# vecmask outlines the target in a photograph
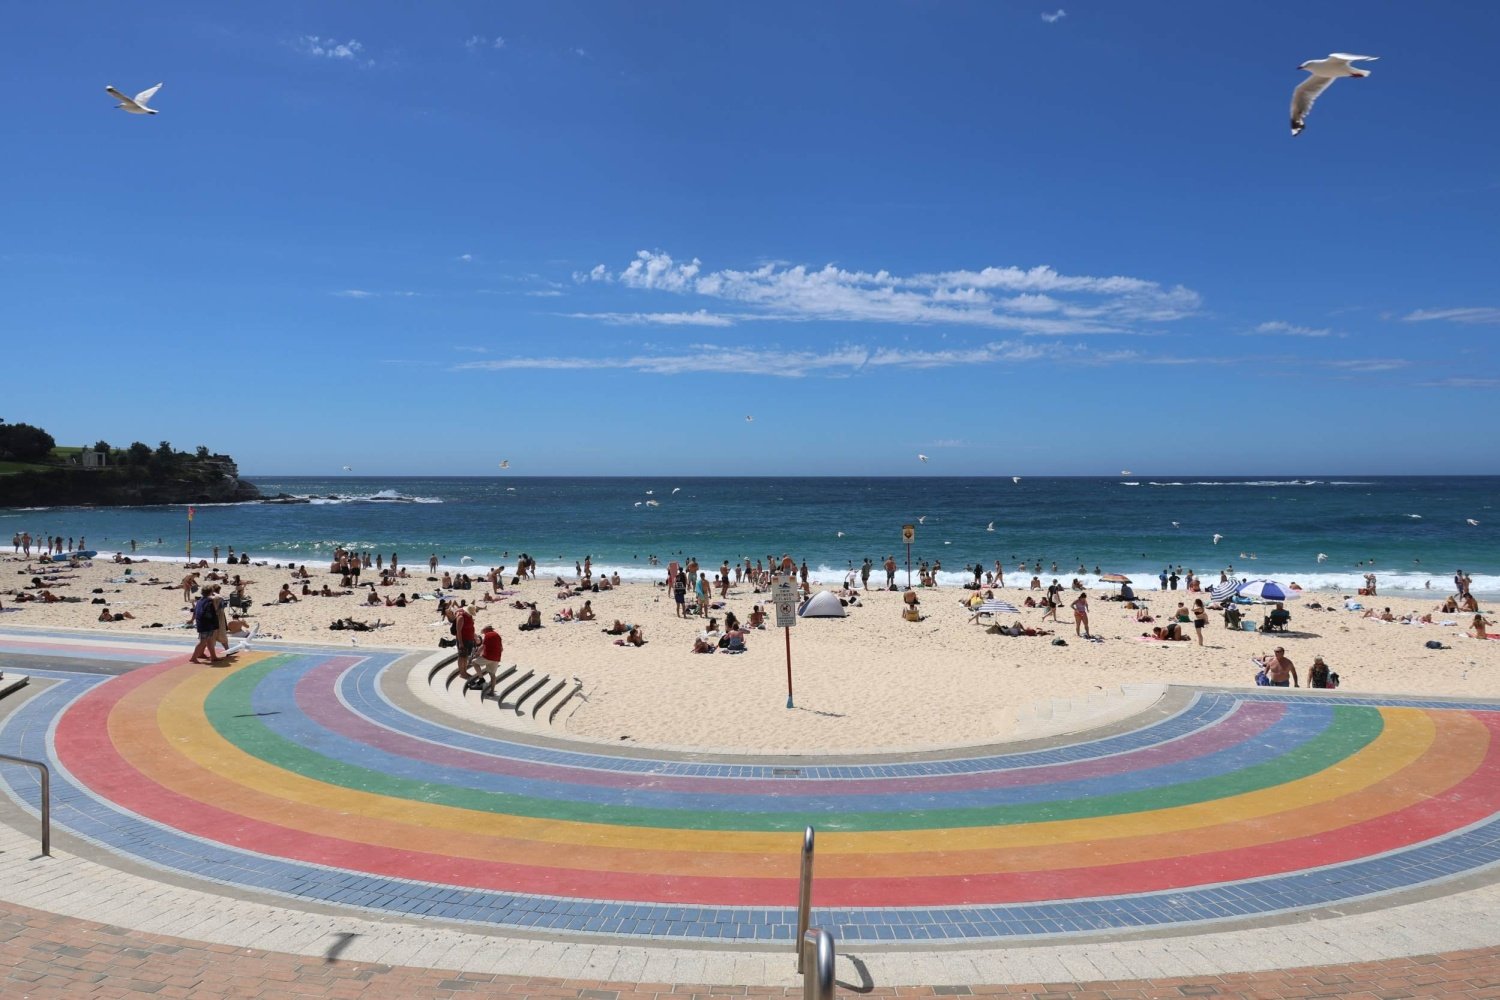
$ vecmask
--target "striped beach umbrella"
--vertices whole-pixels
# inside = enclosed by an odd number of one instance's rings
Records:
[[[1290,600],[1295,600],[1301,597],[1300,593],[1274,581],[1264,580],[1257,580],[1242,585],[1239,590],[1240,595],[1254,599],[1258,599],[1269,602],[1282,602]]]
[[[1232,597],[1238,593],[1243,585],[1241,581],[1228,581],[1230,582],[1220,584],[1214,587],[1211,592],[1211,597],[1214,602],[1222,602]]]
[[[1002,600],[992,599],[983,602],[980,606],[972,611],[976,618],[983,614],[1020,614],[1019,608],[1013,604]]]

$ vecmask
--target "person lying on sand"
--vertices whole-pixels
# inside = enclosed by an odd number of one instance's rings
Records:
[[[638,626],[632,626],[624,638],[615,640],[614,644],[618,646],[633,646],[638,647],[643,646],[646,642],[643,635],[643,630]]]
[[[135,616],[129,612],[111,613],[107,607],[101,609],[100,613],[97,620],[101,622],[116,622],[128,619],[133,619]]]
[[[1142,637],[1152,637],[1164,641],[1192,641],[1190,637],[1183,634],[1180,624],[1174,622],[1167,625],[1154,627],[1149,633],[1142,633]]]

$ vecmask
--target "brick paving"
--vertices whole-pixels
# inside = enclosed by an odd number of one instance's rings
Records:
[[[712,996],[797,997],[802,990],[684,983],[624,983],[506,976],[323,959],[153,935],[0,903],[0,996],[7,1000],[70,1000],[82,997],[220,998],[366,1000],[430,1000],[537,997],[589,1000],[676,1000]],[[1500,947],[1371,962],[1260,972],[1127,981],[1029,983],[991,986],[941,984],[919,987],[839,987],[842,996],[1004,996],[1042,1000],[1163,1000],[1167,998],[1214,997],[1230,1000],[1282,1000],[1331,997],[1388,1000],[1431,997],[1500,998]]]

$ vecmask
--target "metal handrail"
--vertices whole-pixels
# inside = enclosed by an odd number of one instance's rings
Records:
[[[832,934],[820,928],[809,928],[802,937],[802,946],[799,952],[812,967],[811,974],[804,975],[803,988],[803,1000],[833,1000],[835,979],[835,950]]]
[[[50,857],[50,772],[47,763],[0,753],[0,762],[14,763],[36,768],[40,775],[41,799],[41,833],[42,855]]]
[[[795,938],[797,955],[797,974],[804,974],[804,953],[803,940],[809,929],[811,904],[815,831],[812,825],[805,826],[802,854],[799,893],[797,933]]]

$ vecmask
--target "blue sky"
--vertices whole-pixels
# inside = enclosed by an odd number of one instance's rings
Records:
[[[1041,474],[1497,471],[1489,435],[1500,387],[1500,152],[1492,42],[1500,33],[1500,5],[1481,3],[1056,3],[627,4],[153,3],[134,6],[20,5],[9,10],[0,47],[12,81],[0,240],[0,326],[8,360],[3,418],[45,425],[61,440],[201,444],[234,453],[247,473],[489,474],[505,458],[514,474]],[[1336,51],[1377,55],[1370,79],[1337,81],[1293,140],[1287,110],[1302,62]],[[105,83],[132,94],[163,80],[152,118],[115,111]]]

